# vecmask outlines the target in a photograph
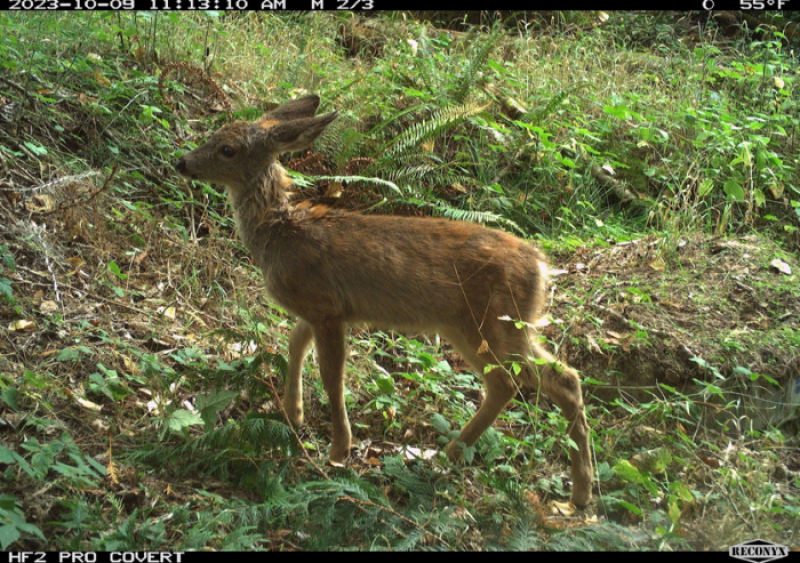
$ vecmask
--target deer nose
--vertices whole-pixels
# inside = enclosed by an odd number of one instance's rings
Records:
[[[186,169],[186,161],[182,158],[177,161],[175,165],[175,167],[176,171],[182,174],[185,173]]]

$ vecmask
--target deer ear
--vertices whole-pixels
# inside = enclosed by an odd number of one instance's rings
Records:
[[[338,116],[338,111],[323,116],[299,119],[275,124],[268,131],[267,140],[280,153],[300,150],[309,146]]]
[[[314,116],[320,104],[320,98],[316,95],[309,95],[286,103],[265,114],[262,119],[266,121],[287,121],[310,117]]]

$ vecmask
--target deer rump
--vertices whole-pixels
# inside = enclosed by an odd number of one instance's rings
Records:
[[[345,333],[347,325],[363,321],[380,328],[409,329],[443,335],[483,379],[487,395],[475,415],[448,446],[447,455],[453,461],[463,457],[463,445],[472,446],[516,394],[519,385],[529,385],[549,395],[570,422],[569,434],[577,447],[571,453],[574,504],[585,507],[591,500],[592,470],[589,435],[579,375],[541,347],[531,329],[544,303],[547,266],[543,253],[525,241],[504,232],[468,223],[438,219],[363,215],[324,207],[290,206],[291,182],[277,159],[281,153],[307,148],[337,116],[336,112],[315,117],[320,99],[311,95],[282,105],[255,122],[236,122],[222,127],[203,145],[181,157],[175,167],[183,177],[223,184],[230,196],[240,236],[262,270],[268,292],[282,306],[300,318],[289,338],[289,371],[283,403],[292,423],[303,424],[302,365],[312,340],[316,345],[322,381],[329,397],[332,422],[331,462],[343,463],[351,447],[351,432],[344,402]],[[524,321],[522,330],[511,319]],[[515,371],[508,370],[510,362],[516,362]]]

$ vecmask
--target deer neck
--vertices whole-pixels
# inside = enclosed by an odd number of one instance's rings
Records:
[[[289,201],[292,183],[284,168],[276,162],[269,166],[264,173],[255,178],[241,189],[230,189],[229,193],[240,238],[256,258],[261,255],[265,246],[270,243],[272,231],[289,219]]]

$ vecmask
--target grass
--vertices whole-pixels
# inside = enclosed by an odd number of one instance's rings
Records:
[[[799,376],[798,228],[800,224],[797,142],[796,63],[781,31],[794,23],[777,18],[774,29],[730,36],[712,20],[692,21],[693,15],[582,12],[523,28],[450,29],[398,12],[367,18],[353,14],[9,13],[0,16],[0,331],[0,419],[7,430],[0,451],[0,548],[17,550],[300,549],[720,549],[758,537],[797,547],[799,479],[795,396],[789,392]],[[330,435],[326,400],[312,360],[306,366],[306,426],[295,429],[284,423],[280,403],[291,318],[266,298],[260,277],[235,235],[224,195],[214,186],[185,187],[171,169],[177,157],[231,118],[253,119],[275,104],[312,91],[342,116],[310,154],[292,155],[286,166],[299,173],[300,197],[370,213],[427,214],[480,222],[531,237],[550,254],[555,271],[543,339],[584,376],[596,463],[598,503],[581,513],[551,503],[569,497],[567,424],[545,397],[519,397],[475,447],[473,463],[454,467],[438,452],[481,402],[481,385],[444,341],[353,328],[347,397],[356,445],[347,468],[324,466]]]

